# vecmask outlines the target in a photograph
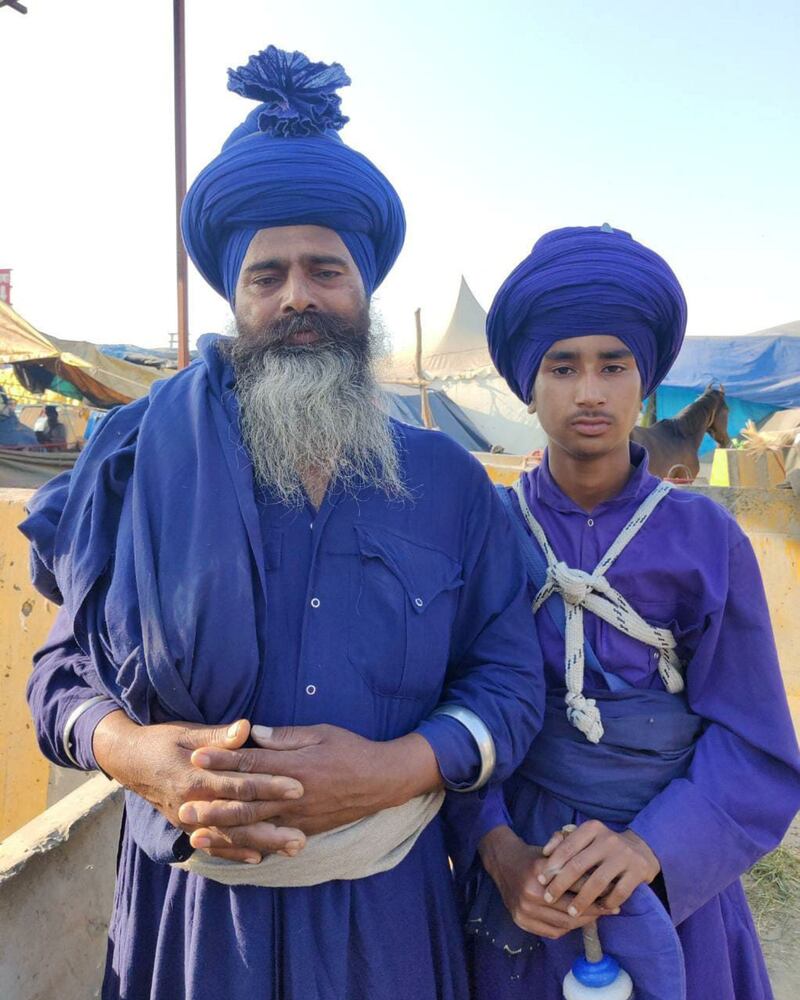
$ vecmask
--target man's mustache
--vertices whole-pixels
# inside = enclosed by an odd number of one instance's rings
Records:
[[[296,347],[289,342],[293,336],[304,331],[313,332],[318,337],[315,346],[330,344],[349,344],[364,339],[368,332],[366,328],[360,328],[336,315],[318,311],[293,313],[270,324],[263,332],[263,344],[271,348]]]

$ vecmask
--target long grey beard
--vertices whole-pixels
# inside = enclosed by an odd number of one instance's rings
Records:
[[[287,506],[298,507],[305,503],[304,479],[310,475],[330,480],[330,484],[353,495],[365,487],[379,489],[391,499],[405,499],[409,495],[402,479],[398,449],[387,418],[380,405],[380,390],[372,374],[368,348],[355,351],[336,342],[307,349],[283,346],[252,346],[239,337],[229,349],[235,372],[242,437],[252,462],[255,480]]]

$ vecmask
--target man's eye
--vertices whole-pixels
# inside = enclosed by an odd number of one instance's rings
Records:
[[[615,374],[626,371],[626,366],[617,364],[612,365],[607,365],[604,370],[608,373]]]
[[[329,270],[317,271],[317,277],[319,277],[328,280],[334,278],[338,276],[340,272]]]
[[[277,276],[273,275],[261,275],[254,279],[254,284],[259,285],[271,285],[278,281]]]
[[[567,366],[558,366],[552,370],[553,374],[560,376],[565,376],[570,374],[574,371],[571,367]]]

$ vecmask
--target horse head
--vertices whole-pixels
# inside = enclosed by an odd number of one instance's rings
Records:
[[[729,408],[725,398],[724,384],[711,382],[706,388],[703,395],[712,404],[709,408],[709,421],[707,432],[719,447],[729,448],[732,442],[728,432],[728,426]]]

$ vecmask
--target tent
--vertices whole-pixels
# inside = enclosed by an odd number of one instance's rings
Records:
[[[458,406],[441,390],[429,390],[428,395],[431,414],[436,427],[451,437],[468,450],[482,452],[490,450],[490,444]],[[390,416],[405,423],[420,427],[424,426],[421,411],[421,400],[418,387],[402,384],[389,384],[382,384],[386,406]]]
[[[523,454],[546,445],[545,436],[538,421],[512,393],[494,367],[487,349],[485,331],[486,313],[462,276],[455,307],[447,327],[429,351],[423,351],[422,368],[426,382],[433,390],[443,390],[490,444],[502,446],[508,453]],[[413,356],[394,356],[387,364],[382,379],[386,382],[416,384],[416,372]]]
[[[6,304],[0,302],[0,365],[11,364],[18,380],[28,391],[37,394],[49,389],[73,398],[84,399],[96,406],[107,408],[126,403],[146,395],[153,382],[172,373],[107,356],[95,345],[87,342],[66,340],[42,334]]]
[[[729,432],[733,438],[739,434],[750,419],[758,425],[777,411],[800,406],[800,320],[745,336],[729,337],[687,337],[676,362],[663,384],[656,392],[656,412],[659,419],[673,417],[700,394],[711,381],[724,385],[729,409]],[[711,439],[706,436],[701,453],[715,447]]]

